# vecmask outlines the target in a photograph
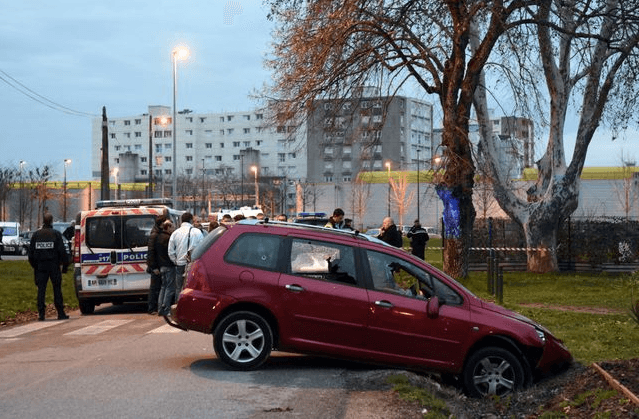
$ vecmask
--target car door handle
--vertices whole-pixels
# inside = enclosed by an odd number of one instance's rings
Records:
[[[294,284],[287,284],[285,287],[287,290],[295,292],[300,292],[304,291],[304,288],[298,285]]]
[[[386,300],[376,300],[374,304],[381,307],[388,308],[392,308],[393,306],[393,304]]]

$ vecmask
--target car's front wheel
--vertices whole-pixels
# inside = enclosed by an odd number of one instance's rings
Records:
[[[472,397],[479,397],[496,395],[501,397],[511,393],[516,390],[523,388],[526,382],[525,370],[520,361],[510,352],[504,349],[496,347],[487,347],[479,350],[470,356],[463,372],[463,380],[466,391]]]
[[[248,370],[256,368],[263,364],[269,356],[271,352],[273,341],[271,328],[266,320],[253,312],[243,311],[230,314],[219,323],[214,332],[214,349],[220,360],[232,368],[240,370]]]

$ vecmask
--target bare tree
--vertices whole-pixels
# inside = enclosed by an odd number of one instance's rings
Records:
[[[36,203],[37,201],[37,211],[36,220],[40,221],[44,213],[48,211],[47,202],[52,196],[52,194],[47,185],[47,182],[52,178],[53,174],[50,166],[46,165],[28,171],[28,177],[31,185],[31,193]]]
[[[16,178],[17,172],[15,169],[9,168],[0,168],[0,220],[7,220],[8,216],[7,200]]]
[[[555,251],[559,226],[578,206],[580,179],[589,145],[600,123],[606,122],[616,129],[625,127],[636,115],[639,81],[639,34],[638,1],[605,0],[583,1],[548,0],[540,2],[534,17],[537,23],[508,34],[502,47],[505,52],[503,69],[516,69],[514,74],[508,72],[507,77],[520,104],[533,108],[543,106],[532,99],[545,97],[544,93],[537,90],[538,79],[543,78],[549,99],[549,126],[548,143],[544,154],[538,162],[539,173],[536,183],[528,189],[525,198],[519,197],[510,187],[504,172],[494,157],[497,153],[494,139],[488,130],[485,82],[476,92],[476,107],[483,135],[480,144],[480,151],[486,158],[491,177],[494,181],[496,198],[503,210],[523,227],[528,248],[528,270],[538,272],[558,270],[557,256]],[[564,129],[569,105],[574,102],[579,106],[579,121],[574,152],[567,166],[564,152]]]
[[[358,95],[357,90],[369,85],[385,86],[390,97],[406,82],[415,82],[425,93],[437,95],[443,111],[443,142],[446,171],[440,186],[450,192],[450,200],[445,205],[455,204],[460,209],[457,225],[451,226],[444,256],[444,269],[456,278],[467,274],[466,260],[475,213],[472,203],[474,169],[468,132],[473,95],[482,69],[498,39],[503,32],[527,19],[528,7],[539,2],[522,0],[483,2],[467,0],[408,0],[404,1],[330,0],[270,0],[271,10],[270,16],[278,22],[274,58],[267,62],[275,72],[276,85],[271,89],[275,102],[279,107],[278,118],[285,120],[309,114],[317,98],[341,98]],[[470,31],[473,21],[481,31],[480,47],[469,52]]]
[[[407,208],[411,206],[415,195],[415,190],[407,194],[409,184],[407,179],[408,175],[406,172],[401,172],[395,175],[396,179],[391,176],[390,181],[392,192],[391,202],[395,207],[398,214],[398,220],[400,225],[404,225],[404,216],[407,210]]]
[[[636,162],[627,156],[626,157],[622,151],[619,157],[621,166],[619,183],[615,184],[614,189],[617,199],[621,206],[627,220],[629,217],[639,198],[639,191],[635,191],[637,182],[633,177],[633,175],[636,171]]]
[[[354,225],[359,225],[359,230],[364,228],[362,221],[365,216],[371,192],[370,191],[370,184],[363,181],[359,176],[351,182],[352,211],[356,219],[354,221]]]

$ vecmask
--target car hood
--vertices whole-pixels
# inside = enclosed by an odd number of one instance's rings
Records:
[[[481,300],[482,308],[516,320],[526,323],[535,327],[540,328],[546,330],[540,324],[516,312],[512,311],[490,302],[482,301]]]

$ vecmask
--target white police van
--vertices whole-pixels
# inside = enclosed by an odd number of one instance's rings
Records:
[[[166,211],[176,227],[183,212],[172,209],[172,200],[160,198],[153,199],[97,201],[95,210],[81,211],[76,218],[73,259],[74,259],[74,284],[81,312],[85,314],[93,313],[96,305],[108,302],[116,304],[129,301],[147,301],[150,284],[150,275],[147,271],[147,253],[149,237],[157,217]]]

